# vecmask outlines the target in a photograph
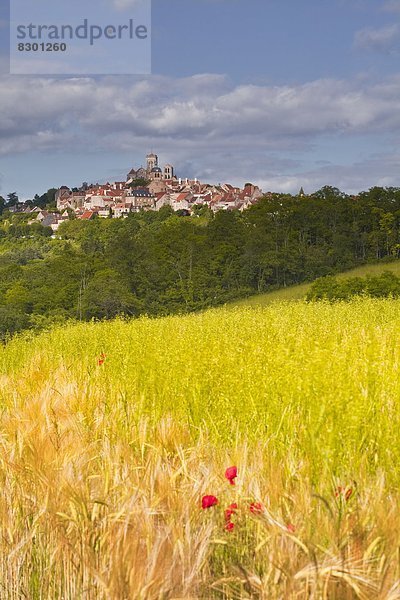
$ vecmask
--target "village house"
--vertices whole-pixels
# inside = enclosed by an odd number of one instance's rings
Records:
[[[182,210],[190,210],[192,206],[192,201],[193,195],[189,192],[183,192],[177,193],[170,194],[170,204],[171,208],[175,211]]]
[[[146,210],[154,210],[155,206],[155,198],[148,188],[136,188],[132,190],[127,198],[127,202],[131,202],[133,211],[136,212],[140,211],[141,209]]]
[[[164,193],[160,192],[162,193],[155,194],[155,198],[154,200],[155,206],[155,210],[158,211],[164,206],[171,206],[171,200],[170,195],[168,192]]]
[[[119,203],[111,207],[112,215],[115,218],[127,217],[128,215],[132,210],[132,204],[126,203]]]

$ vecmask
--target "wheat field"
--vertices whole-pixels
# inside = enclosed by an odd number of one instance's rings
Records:
[[[0,348],[0,599],[92,600],[213,599],[400,599],[400,300],[363,300],[334,304],[281,303],[259,308],[225,308],[187,316],[67,325],[35,337],[24,334]],[[237,466],[237,475],[230,484],[224,471]],[[206,496],[215,496],[214,506],[202,508]]]

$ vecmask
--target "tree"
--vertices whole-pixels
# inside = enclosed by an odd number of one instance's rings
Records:
[[[82,307],[86,318],[110,319],[120,314],[133,315],[139,313],[140,303],[134,295],[130,291],[127,284],[119,274],[111,269],[103,269],[95,274],[84,290],[82,296]]]
[[[137,178],[133,180],[129,185],[132,189],[138,188],[142,188],[147,187],[150,183],[150,181],[144,178]]]
[[[324,200],[335,198],[345,198],[347,195],[336,187],[326,185],[312,194],[314,197],[321,198],[326,199]]]
[[[26,313],[30,312],[31,307],[29,291],[20,282],[16,282],[8,289],[5,295],[5,304],[18,312],[22,313]]]
[[[19,201],[18,194],[17,196],[16,192],[12,192],[7,195],[7,205],[8,207],[12,207],[17,205]]]
[[[169,205],[163,205],[159,210],[157,214],[160,221],[163,221],[169,218],[175,214],[175,213],[171,206]]]
[[[23,313],[15,310],[12,306],[0,306],[0,340],[5,340],[9,336],[19,332],[30,327],[29,317]]]
[[[213,218],[214,214],[210,208],[206,205],[200,204],[196,204],[192,206],[192,214],[197,217],[204,217],[204,218],[209,220]]]
[[[56,188],[50,188],[45,193],[40,196],[36,194],[34,198],[35,204],[37,206],[40,208],[50,207],[48,206],[53,205],[55,209],[55,197],[57,190]]]

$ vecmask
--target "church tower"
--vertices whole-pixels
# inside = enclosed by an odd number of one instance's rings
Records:
[[[151,153],[149,154],[148,154],[146,158],[147,164],[147,170],[149,174],[154,168],[158,167],[158,156],[155,154]]]
[[[172,165],[168,164],[164,166],[164,179],[173,179],[174,175],[174,169]]]

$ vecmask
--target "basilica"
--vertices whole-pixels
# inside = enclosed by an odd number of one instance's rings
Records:
[[[151,153],[146,156],[146,168],[142,167],[136,170],[132,169],[127,176],[127,184],[131,183],[134,179],[146,179],[151,181],[164,180],[168,180],[170,181],[176,179],[174,172],[174,167],[167,163],[162,170],[160,167],[158,161],[158,155]]]

